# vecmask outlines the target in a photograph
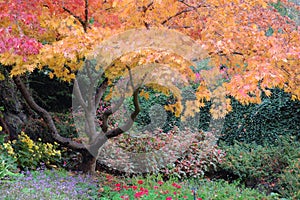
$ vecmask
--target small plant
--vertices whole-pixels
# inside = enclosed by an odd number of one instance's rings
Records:
[[[60,150],[57,150],[58,145],[55,141],[54,145],[50,143],[42,143],[40,138],[39,142],[35,142],[28,136],[23,132],[22,131],[20,135],[19,135],[17,140],[9,141],[3,145],[6,150],[7,150],[8,154],[16,159],[19,167],[29,169],[36,169],[41,163],[45,163],[47,165],[56,162],[60,159],[61,154]]]
[[[17,169],[16,159],[9,154],[9,153],[14,151],[12,149],[8,149],[8,152],[5,146],[4,139],[4,135],[0,135],[0,179],[2,179],[8,177],[16,176],[16,173],[14,173]]]

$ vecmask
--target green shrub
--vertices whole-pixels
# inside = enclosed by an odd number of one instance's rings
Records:
[[[300,199],[300,152],[298,152],[299,154],[298,158],[293,160],[286,169],[285,168],[283,172],[279,177],[279,191],[282,196],[287,198],[291,197],[294,199]]]
[[[258,145],[254,143],[249,144],[236,142],[233,146],[221,146],[226,152],[226,156],[224,161],[221,165],[221,168],[226,170],[234,174],[239,176],[240,178],[246,185],[255,187],[264,185],[267,187],[263,189],[272,189],[276,188],[277,180],[286,167],[290,166],[293,161],[299,157],[300,147],[299,142],[296,142],[293,137],[283,137],[272,145]]]
[[[229,199],[240,200],[257,200],[278,199],[275,194],[274,196],[273,194],[268,196],[255,189],[246,188],[243,186],[237,181],[229,184],[229,183],[223,180],[210,181],[210,180],[197,179],[195,180],[191,180],[186,182],[187,186],[182,186],[185,187],[189,186],[191,188],[195,188],[198,196],[202,198],[200,199],[207,200],[205,199],[214,200],[225,200]]]
[[[19,135],[17,140],[9,141],[6,143],[4,143],[4,148],[8,151],[9,155],[13,156],[17,161],[19,167],[27,169],[35,169],[42,163],[48,165],[59,161],[61,154],[60,150],[57,150],[58,144],[54,142],[54,145],[50,143],[35,142],[28,137],[24,132],[20,132],[22,133]]]

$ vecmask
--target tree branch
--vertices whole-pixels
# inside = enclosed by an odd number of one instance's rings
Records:
[[[161,24],[163,25],[165,24],[172,19],[176,17],[185,13],[192,12],[190,11],[196,10],[197,13],[199,14],[197,10],[197,9],[201,7],[208,7],[208,6],[200,4],[199,4],[196,6],[192,6],[188,4],[185,2],[183,1],[185,0],[178,0],[178,2],[180,2],[187,6],[187,8],[178,12],[172,16],[171,16],[164,20]]]
[[[14,76],[13,79],[17,87],[20,91],[26,102],[32,110],[33,110],[37,113],[44,119],[48,126],[51,132],[52,137],[58,142],[71,148],[79,150],[80,149],[86,149],[84,145],[80,143],[76,142],[69,138],[67,138],[60,136],[57,130],[53,120],[50,114],[44,109],[37,104],[34,100],[26,87],[19,76]]]
[[[86,112],[87,110],[87,104],[85,103],[80,90],[77,80],[75,78],[74,85],[74,93],[79,102],[79,103]]]
[[[99,104],[102,97],[103,97],[104,93],[106,90],[108,86],[108,80],[106,77],[104,80],[97,89],[96,91],[95,100],[95,106],[96,108]]]
[[[86,25],[85,21],[81,19],[81,18],[71,11],[65,7],[63,7],[63,10],[70,14],[71,15],[80,22],[83,27],[83,28],[86,33]]]
[[[84,31],[87,32],[88,20],[88,16],[89,12],[88,7],[89,7],[88,0],[85,0],[85,22]]]
[[[129,130],[132,126],[134,122],[140,111],[140,108],[138,98],[139,88],[137,88],[134,92],[133,97],[133,101],[135,109],[131,114],[130,119],[128,119],[124,125],[120,128],[119,127],[106,133],[105,136],[109,139],[117,136]]]

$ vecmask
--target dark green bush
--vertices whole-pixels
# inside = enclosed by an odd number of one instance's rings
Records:
[[[300,151],[298,154],[298,158],[291,161],[291,162],[289,165],[283,172],[279,177],[280,178],[279,183],[279,191],[282,196],[287,198],[291,197],[294,199],[300,199]]]
[[[294,161],[299,158],[300,147],[300,143],[294,140],[294,137],[282,137],[272,145],[258,145],[255,143],[245,143],[237,142],[231,146],[222,146],[226,153],[227,154],[224,161],[221,165],[221,168],[226,170],[238,176],[247,186],[258,187],[262,187],[269,190],[279,190],[276,192],[280,192],[280,190],[276,189],[278,186],[277,180],[280,179],[282,173],[288,169],[293,169]],[[292,188],[296,186],[288,186]]]
[[[247,106],[242,105],[236,101],[232,100],[233,111],[227,115],[222,132],[223,136],[219,139],[230,145],[237,141],[249,143],[254,142],[261,145],[266,142],[272,144],[282,135],[295,135],[299,140],[300,132],[300,101],[292,101],[290,94],[284,92],[278,89],[273,89],[271,98],[263,97],[261,104],[251,104]]]

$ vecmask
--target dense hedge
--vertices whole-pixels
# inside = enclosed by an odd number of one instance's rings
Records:
[[[265,142],[273,143],[281,135],[288,135],[288,134],[296,136],[299,141],[300,133],[300,101],[292,101],[290,95],[278,89],[273,89],[271,98],[263,97],[261,104],[254,104],[246,106],[243,106],[235,100],[232,101],[233,105],[233,112],[229,113],[226,117],[222,133],[224,134],[220,139],[228,144],[233,144],[235,140],[237,141],[250,143],[255,142],[258,144],[262,144]]]

